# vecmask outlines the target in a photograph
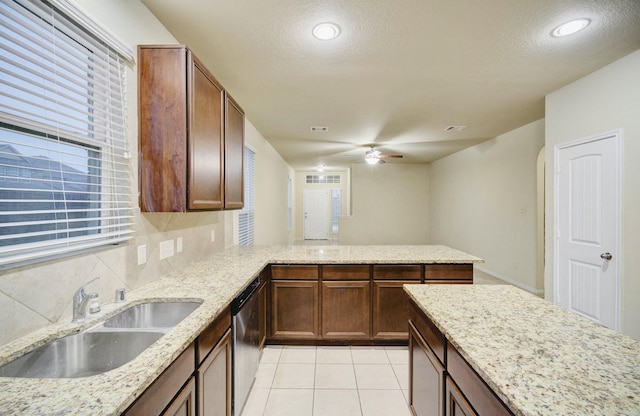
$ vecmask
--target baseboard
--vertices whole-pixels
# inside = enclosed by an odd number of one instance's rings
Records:
[[[500,280],[520,288],[540,297],[544,297],[544,290],[540,290],[533,288],[515,280],[509,278],[500,274],[494,272],[476,264],[474,264],[474,268]]]

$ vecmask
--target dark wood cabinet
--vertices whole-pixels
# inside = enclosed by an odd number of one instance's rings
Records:
[[[322,281],[322,338],[327,339],[366,339],[370,338],[371,313],[370,290],[370,281]]]
[[[200,366],[197,372],[199,398],[198,402],[199,416],[231,416],[231,410],[231,331],[229,328],[224,335]]]
[[[373,296],[372,301],[373,317],[373,335],[374,339],[406,340],[408,336],[409,307],[408,296],[401,286],[405,284],[420,284],[422,276],[422,265],[373,265]]]
[[[224,147],[224,208],[228,210],[233,209],[241,209],[244,205],[243,181],[244,133],[244,112],[235,100],[226,92],[225,98]]]
[[[139,170],[140,207],[143,212],[184,212],[192,210],[238,209],[243,207],[243,178],[244,114],[241,108],[226,92],[217,80],[187,47],[178,45],[139,45],[138,50]]]
[[[480,377],[426,315],[414,302],[410,300],[410,340],[409,344],[410,358],[409,366],[410,382],[410,405],[415,416],[438,415],[481,415],[504,416],[513,414]]]
[[[193,375],[194,371],[194,365],[195,347],[192,342],[181,354],[125,412],[126,416],[143,415],[158,415],[162,414],[167,406],[177,405],[176,412],[178,412],[178,408],[186,408],[177,402],[183,402],[189,398],[178,398],[179,393],[183,391],[183,387]]]
[[[442,416],[444,411],[443,398],[445,369],[443,364],[433,352],[426,342],[418,332],[416,328],[411,324],[409,327],[409,352],[410,366],[409,381],[410,385],[409,400],[410,407],[414,415],[425,415]]]
[[[458,283],[466,283],[468,284],[473,283],[473,264],[429,264],[425,266],[425,283],[445,283],[449,284]]]
[[[163,414],[167,416],[196,416],[196,395],[195,378],[191,377],[190,379],[180,392],[175,398]]]
[[[446,375],[445,386],[446,416],[477,416],[477,414],[455,384],[450,376]]]
[[[302,280],[272,280],[271,285],[271,337],[278,339],[315,339],[319,337],[319,296],[318,281]]]
[[[268,279],[265,273],[261,273],[261,283],[260,287],[258,291],[259,315],[259,347],[262,351],[266,342],[267,334],[267,311]]]

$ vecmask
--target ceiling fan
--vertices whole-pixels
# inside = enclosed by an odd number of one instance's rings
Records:
[[[370,150],[366,152],[365,156],[365,160],[367,164],[380,164],[387,163],[382,159],[389,158],[403,158],[403,155],[397,154],[383,154],[379,151],[374,149],[374,146],[370,146]]]

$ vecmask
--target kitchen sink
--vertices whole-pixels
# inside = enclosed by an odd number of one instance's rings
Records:
[[[99,332],[86,331],[76,334],[61,338],[44,345],[5,365],[0,367],[0,377],[38,378],[70,378],[85,377],[100,374],[117,368],[130,361],[163,336],[163,332],[144,331],[112,332]]]
[[[202,304],[199,302],[149,302],[130,307],[110,318],[103,323],[104,328],[118,328],[122,329],[127,328],[150,328],[169,329],[175,326],[188,316],[192,312]]]

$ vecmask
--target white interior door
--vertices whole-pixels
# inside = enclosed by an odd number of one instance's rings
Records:
[[[554,281],[556,303],[611,328],[618,330],[620,320],[619,261],[620,187],[619,176],[620,160],[618,132],[575,143],[556,147],[556,184],[555,188],[556,212],[555,218],[556,256]]]
[[[321,240],[328,239],[329,211],[329,191],[325,189],[324,190],[306,189],[303,192],[303,214],[304,240]]]

